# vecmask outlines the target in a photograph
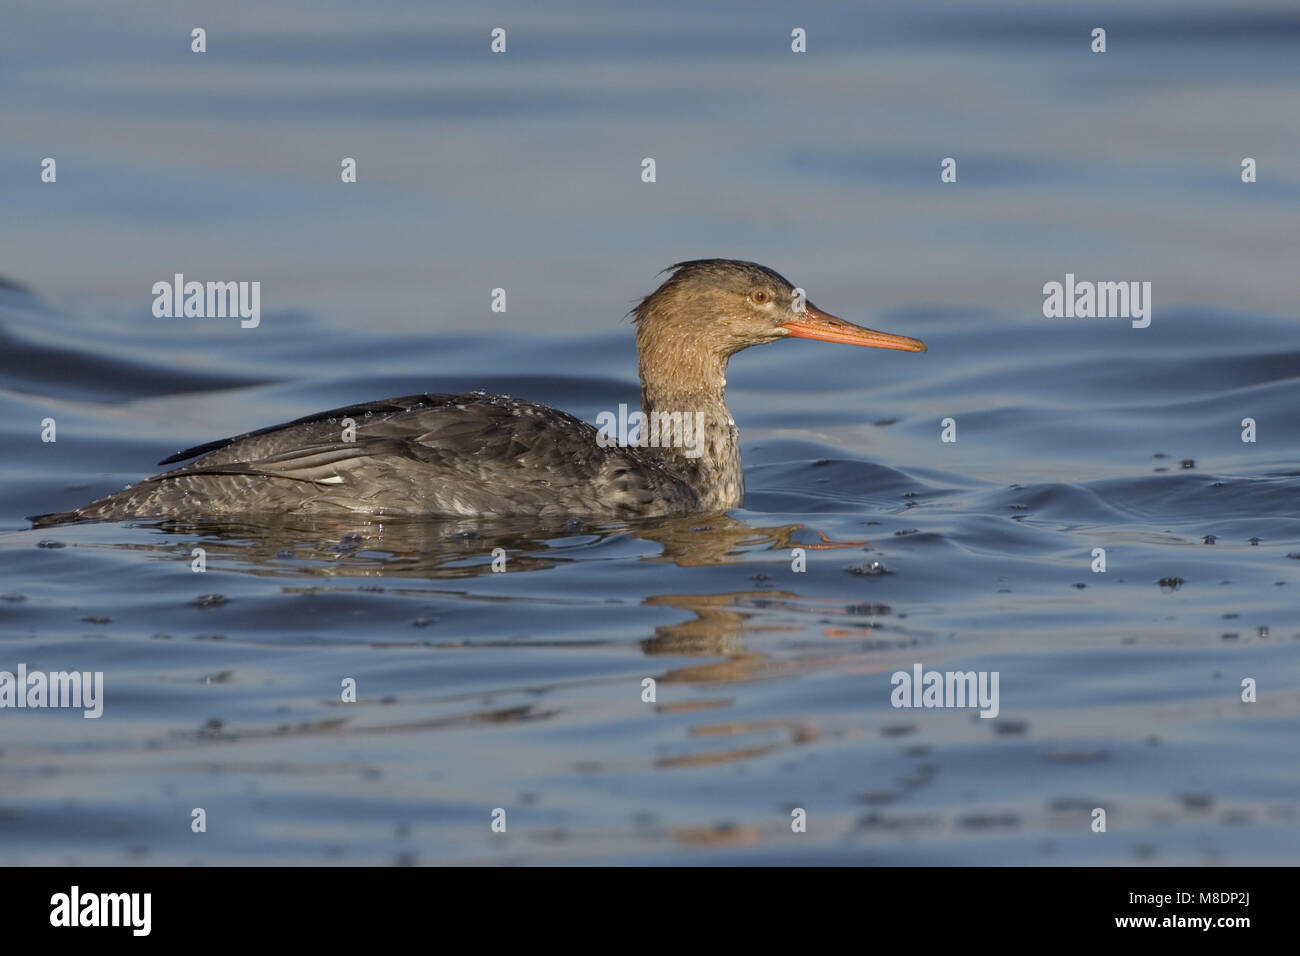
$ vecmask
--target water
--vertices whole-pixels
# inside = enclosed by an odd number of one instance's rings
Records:
[[[1067,8],[933,3],[878,10],[758,3],[737,11],[673,2],[615,16],[596,6],[463,8],[405,4],[159,5],[17,4],[0,42],[5,98],[0,123],[0,378],[0,668],[104,671],[105,713],[0,711],[0,861],[7,863],[1292,863],[1300,859],[1296,718],[1300,707],[1300,336],[1294,290],[1299,18],[1284,4]],[[629,523],[283,521],[239,524],[100,524],[29,530],[23,516],[76,506],[143,476],[175,449],[337,405],[411,392],[486,389],[556,405],[587,419],[638,397],[628,306],[669,262],[705,255],[751,258],[783,271],[827,311],[928,342],[924,356],[784,341],[733,360],[727,398],[744,435],[748,498],[730,515]],[[262,324],[153,318],[151,285],[173,275],[262,281]],[[1153,322],[1042,318],[1042,285],[1065,277],[1153,282]],[[1001,713],[890,707],[891,673],[925,669],[999,672]],[[487,54],[488,30],[508,28],[507,56]],[[340,157],[358,158],[359,183],[338,183]],[[1108,27],[1110,53],[1087,52],[1094,25]],[[787,52],[794,25],[808,29],[809,54]],[[192,26],[208,29],[209,53],[189,53]],[[944,156],[958,158],[958,183],[938,183]],[[42,157],[58,159],[57,184],[38,181]],[[1259,182],[1240,183],[1241,157],[1258,160]],[[494,287],[508,290],[507,313],[488,311]],[[657,159],[658,182],[639,181],[643,157]],[[807,810],[808,832],[791,833],[791,809]],[[42,419],[57,420],[57,443],[39,441]],[[1090,832],[1094,807],[1107,809],[1107,833]],[[193,808],[207,811],[207,834],[190,832]],[[344,678],[357,681],[357,703],[339,701]],[[1257,702],[1241,702],[1243,678],[1258,681]],[[493,809],[507,811],[507,833],[490,832]],[[206,549],[207,573],[191,572],[193,548]],[[1258,442],[1242,443],[1242,418],[1257,422]]]

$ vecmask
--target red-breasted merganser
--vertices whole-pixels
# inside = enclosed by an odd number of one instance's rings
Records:
[[[74,510],[32,517],[36,526],[78,521],[272,514],[307,514],[543,516],[570,515],[629,517],[723,510],[741,505],[744,491],[738,430],[723,400],[728,359],[743,349],[791,336],[847,344],[919,352],[927,347],[917,339],[862,328],[817,309],[787,280],[764,265],[710,258],[671,265],[669,278],[634,308],[643,414],[659,413],[665,425],[655,433],[674,438],[664,447],[613,444],[593,426],[551,407],[480,393],[418,395],[340,408],[178,452],[159,464],[197,460]],[[673,432],[677,413],[699,430]]]

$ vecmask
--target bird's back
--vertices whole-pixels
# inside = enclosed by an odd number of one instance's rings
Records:
[[[75,511],[33,517],[37,526],[80,520],[185,517],[270,513],[356,513],[398,516],[432,515],[590,515],[625,516],[689,512],[699,506],[696,491],[657,461],[634,448],[600,447],[594,427],[551,407],[481,393],[416,395],[341,408],[182,451],[160,463],[171,464],[196,459],[189,464],[145,480]]]

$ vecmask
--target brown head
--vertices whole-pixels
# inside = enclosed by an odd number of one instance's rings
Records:
[[[823,312],[804,298],[789,281],[771,269],[752,262],[718,259],[679,262],[668,269],[672,274],[634,309],[643,385],[655,391],[721,391],[728,358],[740,350],[791,336],[839,343],[918,352],[927,350],[925,344],[917,339],[869,330]]]

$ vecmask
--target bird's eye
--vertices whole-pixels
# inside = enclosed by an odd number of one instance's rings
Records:
[[[762,289],[756,289],[751,294],[751,298],[754,303],[760,305],[766,304],[771,298],[770,294],[766,291]]]

